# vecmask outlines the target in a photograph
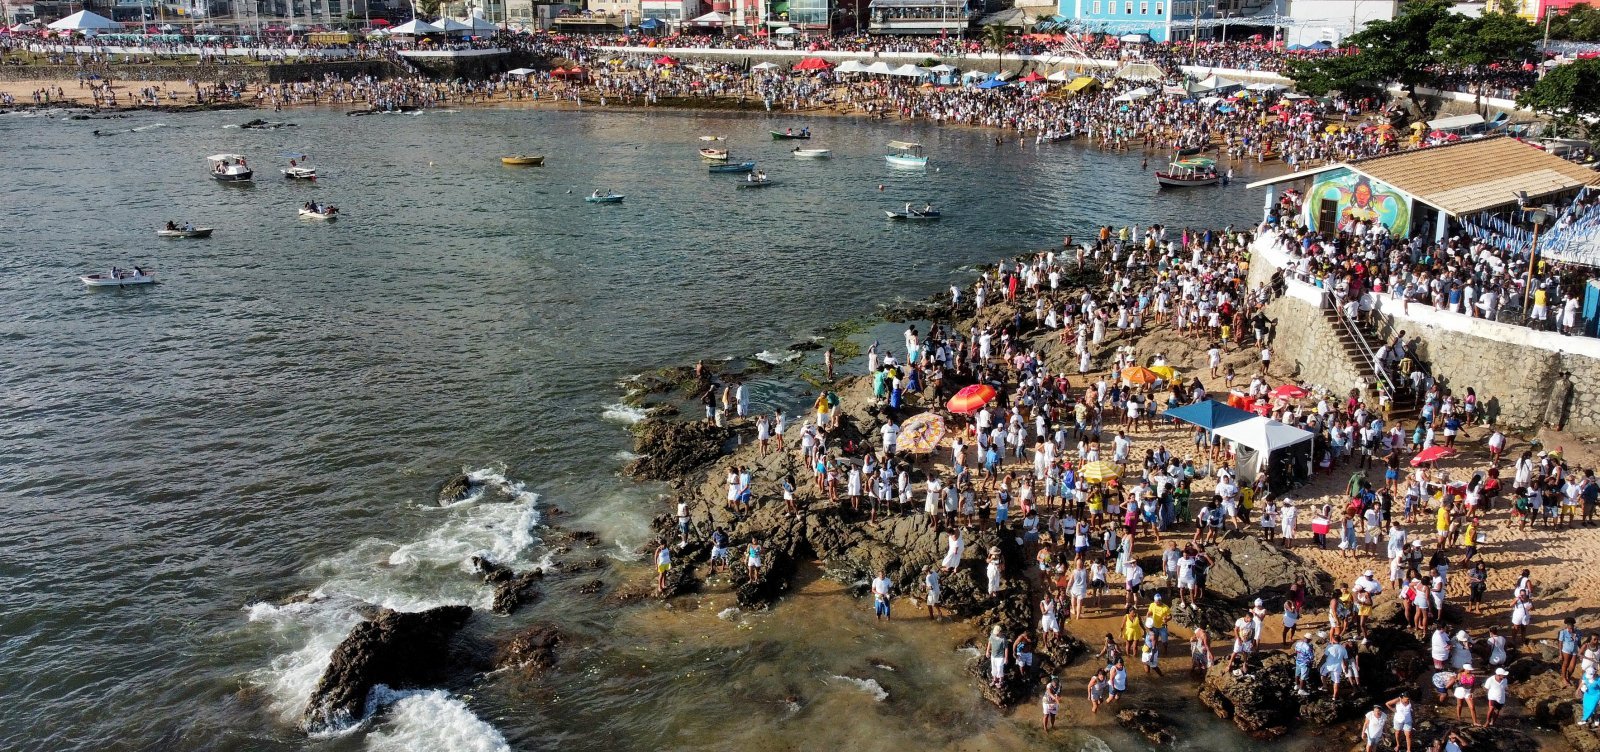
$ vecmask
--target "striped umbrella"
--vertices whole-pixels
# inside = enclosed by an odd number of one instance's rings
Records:
[[[1085,464],[1078,472],[1079,476],[1092,483],[1102,483],[1108,480],[1116,478],[1119,474],[1115,465],[1104,461],[1099,461]]]
[[[915,454],[930,453],[937,447],[947,430],[944,420],[932,412],[925,412],[912,417],[902,424],[896,444],[896,450]]]
[[[948,401],[947,408],[953,413],[963,414],[975,412],[995,398],[996,392],[994,388],[986,384],[974,384],[964,388]]]

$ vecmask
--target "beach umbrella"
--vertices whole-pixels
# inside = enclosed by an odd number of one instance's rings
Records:
[[[670,66],[678,65],[677,59],[664,55],[657,58],[653,61],[655,65]]]
[[[1019,80],[1024,83],[1031,83],[1048,80],[1046,76],[1039,74],[1036,70],[1028,74]]]
[[[1302,399],[1309,395],[1309,392],[1303,388],[1292,384],[1286,384],[1276,388],[1271,391],[1271,396],[1278,399],[1295,400]]]
[[[1153,383],[1163,377],[1150,369],[1140,366],[1128,367],[1121,372],[1121,379],[1131,384],[1140,385],[1144,385]]]
[[[1101,483],[1116,478],[1119,474],[1115,465],[1104,461],[1097,461],[1085,465],[1078,470],[1078,475],[1091,483]]]
[[[819,57],[811,57],[803,59],[794,66],[794,70],[801,71],[821,71],[831,69],[833,66],[825,60]]]
[[[948,401],[947,408],[953,413],[963,414],[975,412],[995,398],[996,392],[994,388],[986,384],[974,384],[964,388]]]
[[[1157,374],[1167,381],[1172,381],[1176,379],[1177,373],[1173,366],[1162,365],[1160,366],[1151,366],[1148,370]]]
[[[915,454],[919,454],[932,452],[946,433],[947,429],[943,419],[931,412],[925,412],[912,417],[903,423],[896,444],[897,450]]]
[[[1433,446],[1422,450],[1411,460],[1410,464],[1414,467],[1418,466],[1452,456],[1456,453],[1455,448],[1440,446]]]

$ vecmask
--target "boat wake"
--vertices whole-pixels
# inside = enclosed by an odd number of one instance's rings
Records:
[[[310,595],[282,604],[259,602],[245,605],[248,623],[281,651],[248,679],[266,692],[272,712],[286,723],[296,726],[335,649],[355,625],[365,620],[374,606],[403,611],[419,611],[445,605],[465,605],[488,610],[493,594],[477,577],[465,576],[472,556],[481,556],[521,570],[544,559],[530,560],[539,542],[534,530],[540,522],[537,494],[497,469],[477,469],[466,474],[480,486],[469,498],[443,509],[446,518],[414,540],[399,543],[375,539],[360,541],[345,552],[313,564],[308,571],[324,580]],[[399,693],[382,705],[396,705],[369,741],[388,745],[377,749],[504,750],[504,739],[458,700],[441,693]],[[363,726],[357,724],[332,732],[343,735]],[[432,738],[425,733],[447,734]]]

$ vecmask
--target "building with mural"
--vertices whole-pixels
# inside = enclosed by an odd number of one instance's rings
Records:
[[[1566,201],[1586,186],[1600,184],[1600,174],[1509,137],[1470,140],[1320,167],[1251,183],[1250,188],[1267,188],[1267,207],[1275,206],[1281,189],[1298,190],[1302,197],[1300,223],[1319,232],[1340,232],[1360,223],[1381,222],[1394,236],[1441,239],[1460,230],[1463,222],[1481,222],[1494,215],[1515,211],[1521,206]]]

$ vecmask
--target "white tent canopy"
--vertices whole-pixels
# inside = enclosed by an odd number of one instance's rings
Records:
[[[1114,97],[1112,102],[1131,102],[1141,100],[1152,96],[1154,92],[1146,87],[1140,87]]]
[[[54,30],[84,31],[95,30],[117,29],[122,26],[113,20],[86,10],[83,10],[49,24],[48,28]]]
[[[886,75],[892,75],[893,71],[886,62],[879,61],[868,66],[864,72],[873,74]]]
[[[835,69],[835,73],[863,73],[869,71],[869,67],[856,60],[848,60],[841,64]]]
[[[472,16],[465,23],[468,28],[473,31],[490,32],[499,30],[499,25],[486,19],[481,16]]]
[[[1239,86],[1240,82],[1217,75],[1212,75],[1199,82],[1199,87],[1204,90],[1221,90]]]
[[[731,21],[731,17],[725,14],[717,12],[712,12],[692,19],[691,23],[701,26],[724,25]]]
[[[1270,453],[1278,449],[1309,441],[1313,438],[1313,434],[1278,421],[1259,416],[1251,419],[1219,428],[1214,431],[1215,435],[1262,452]]]
[[[972,70],[967,72],[962,75],[962,79],[986,79],[992,77],[993,74],[981,71]]]
[[[398,26],[394,27],[389,30],[389,34],[408,35],[417,35],[437,33],[444,31],[438,27],[418,19],[414,19]]]
[[[1287,88],[1285,85],[1273,83],[1259,82],[1247,85],[1245,88],[1250,91],[1257,92],[1267,92],[1283,90]]]
[[[433,25],[446,32],[454,32],[471,30],[473,27],[448,17],[444,17],[433,22]]]
[[[929,70],[912,64],[905,64],[892,70],[891,75],[907,77],[924,77],[929,74]]]
[[[536,73],[536,69],[526,68],[518,68],[508,72],[508,75],[520,77],[525,77]]]
[[[958,70],[955,66],[943,63],[940,64],[929,69],[928,70],[935,73],[945,73],[954,72]]]
[[[770,70],[780,67],[772,62],[763,62],[756,65],[752,66],[752,70]]]
[[[790,35],[799,34],[798,30],[792,27],[785,26],[777,29],[772,33],[780,35]]]
[[[1065,70],[1059,70],[1046,77],[1046,81],[1062,83],[1071,81],[1074,77]]]

